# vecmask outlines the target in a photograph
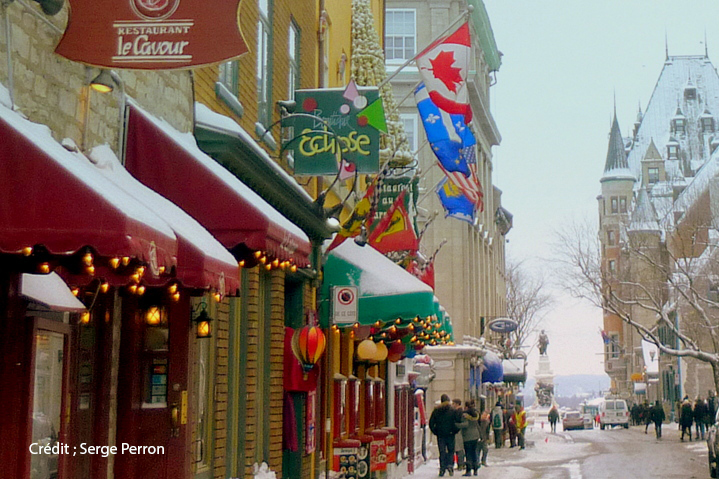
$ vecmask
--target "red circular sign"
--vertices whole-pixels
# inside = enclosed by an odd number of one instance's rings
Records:
[[[343,305],[348,305],[354,302],[355,294],[353,290],[344,288],[338,291],[337,296],[339,303]]]
[[[180,0],[130,0],[131,6],[135,13],[142,18],[149,20],[157,20],[164,19],[173,14],[179,5]]]

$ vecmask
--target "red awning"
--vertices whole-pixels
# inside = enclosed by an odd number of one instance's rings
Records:
[[[177,252],[177,240],[173,232],[164,221],[135,199],[104,178],[84,159],[69,152],[53,139],[47,127],[29,122],[7,108],[0,105],[0,253],[21,253],[24,248],[41,245],[53,255],[70,255],[89,245],[100,257],[126,257],[137,258],[149,265],[148,274],[155,274],[156,267],[164,266],[168,270],[174,265]]]
[[[176,277],[184,286],[200,289],[213,289],[223,294],[233,294],[239,289],[239,272],[237,260],[201,225],[179,207],[135,179],[121,164],[108,145],[103,145],[93,149],[88,155],[94,166],[102,175],[157,214],[172,228],[178,239],[178,248]]]
[[[308,266],[311,249],[310,241],[303,231],[282,215],[225,168],[199,149],[192,135],[179,133],[167,123],[153,117],[132,103],[129,107],[127,125],[126,168],[137,178],[146,185],[180,206],[203,225],[229,250],[236,252],[238,246],[243,245],[252,250],[264,251],[281,260],[294,260],[299,267]]]

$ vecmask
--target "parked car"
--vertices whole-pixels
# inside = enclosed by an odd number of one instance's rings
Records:
[[[600,429],[604,430],[607,426],[611,427],[616,425],[620,425],[627,429],[629,428],[629,410],[626,401],[622,399],[606,399],[599,404],[600,422]]]
[[[717,411],[717,415],[712,426],[709,427],[707,436],[708,456],[709,472],[711,478],[717,478],[718,474],[717,473],[719,453],[719,433],[718,429],[719,421],[719,411]]]
[[[580,406],[580,411],[582,414],[584,421],[584,429],[593,429],[596,416],[599,412],[599,408],[598,404],[593,403],[585,403]]]
[[[584,429],[584,419],[582,415],[579,411],[567,411],[564,416],[562,423],[563,430]]]

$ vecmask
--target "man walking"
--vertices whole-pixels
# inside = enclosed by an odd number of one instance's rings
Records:
[[[491,416],[491,422],[494,435],[495,444],[495,448],[501,448],[503,441],[503,433],[504,425],[502,403],[498,401],[492,411]]]
[[[556,426],[559,419],[559,414],[557,409],[556,406],[552,406],[548,414],[548,420],[550,424],[551,430],[552,433],[556,433]]]
[[[689,441],[692,441],[692,433],[691,429],[693,422],[693,411],[692,404],[687,395],[682,402],[680,412],[680,421],[682,432],[681,437],[681,441],[684,441],[685,434],[688,434]]]
[[[437,440],[439,451],[440,467],[439,476],[442,478],[447,471],[451,477],[453,475],[455,440],[455,436],[459,429],[456,424],[461,422],[461,417],[456,409],[453,407],[447,394],[441,395],[441,404],[434,409],[430,417],[429,425],[431,432],[437,436]]]
[[[480,463],[482,467],[483,466],[487,467],[487,461],[486,463],[489,448],[490,426],[490,418],[489,414],[485,410],[481,413],[479,426],[480,438],[478,445]]]
[[[661,439],[662,433],[662,424],[665,419],[665,413],[663,408],[661,405],[659,400],[656,400],[655,404],[651,407],[650,414],[651,420],[654,424],[656,437],[657,439]]]

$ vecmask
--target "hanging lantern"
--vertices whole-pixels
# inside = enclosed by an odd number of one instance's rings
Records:
[[[384,361],[387,358],[388,354],[388,349],[386,345],[382,342],[378,342],[380,343],[376,343],[376,352],[374,356],[374,360],[378,362]]]
[[[370,339],[366,339],[359,343],[357,350],[357,355],[360,360],[366,361],[373,360],[377,352],[377,347],[375,343]]]
[[[388,349],[388,354],[387,359],[391,362],[396,362],[400,360],[405,351],[405,345],[400,341],[394,341]]]
[[[320,327],[308,325],[295,331],[292,340],[292,351],[301,364],[305,378],[322,356],[326,345],[326,338]]]

